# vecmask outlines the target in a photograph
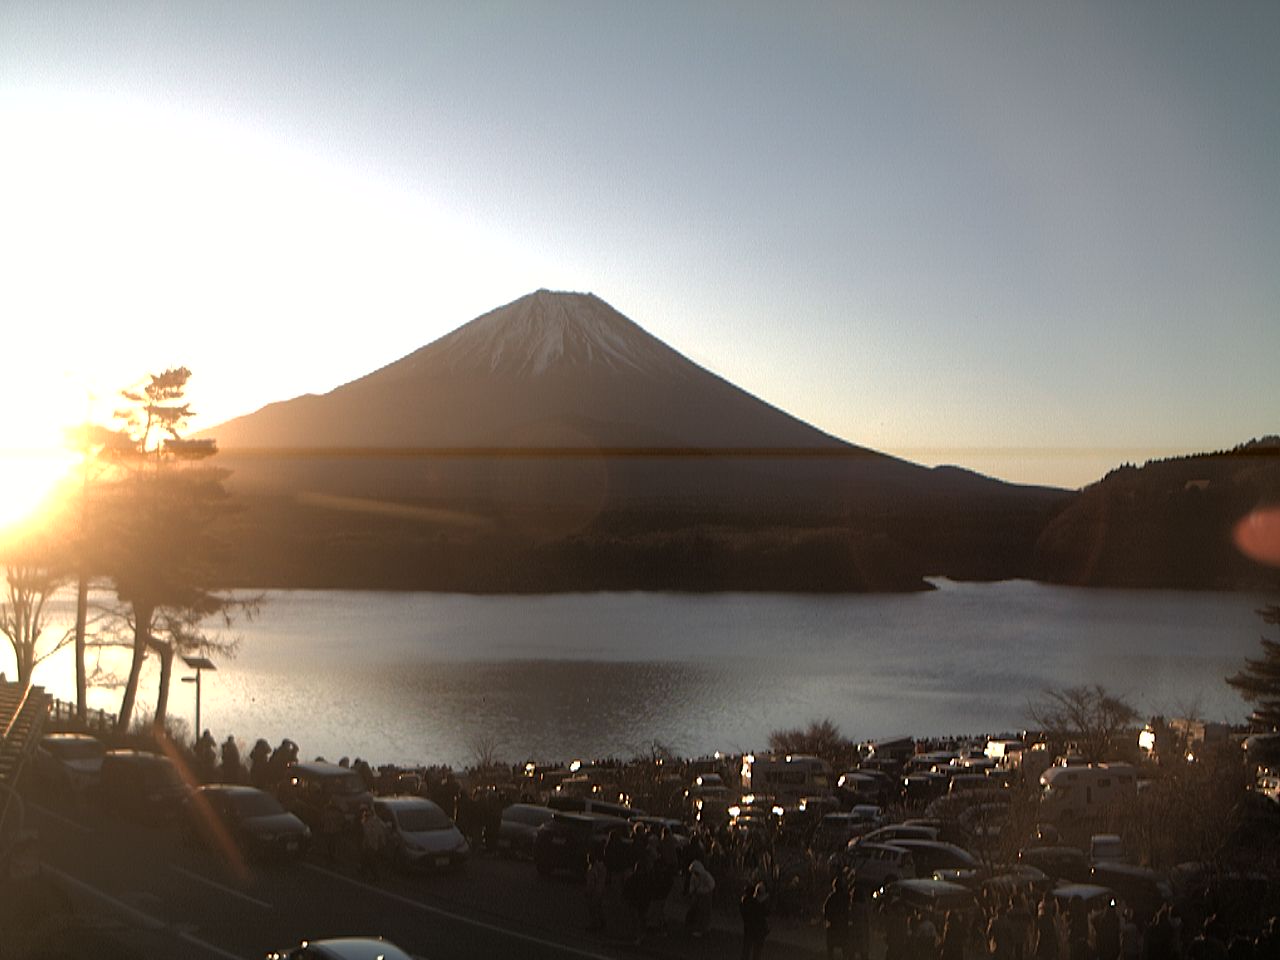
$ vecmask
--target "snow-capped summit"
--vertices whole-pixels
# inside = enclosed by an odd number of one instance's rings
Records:
[[[609,370],[687,376],[692,372],[689,362],[593,294],[553,292],[544,289],[530,294],[470,322],[421,351],[457,372],[483,370],[506,375],[537,376],[559,367],[602,367]]]
[[[360,447],[504,449],[553,448],[700,448],[848,448],[846,444],[765,403],[693,363],[592,294],[538,291],[483,315],[405,357],[322,396],[305,396],[272,405],[209,431],[224,449],[256,447]]]

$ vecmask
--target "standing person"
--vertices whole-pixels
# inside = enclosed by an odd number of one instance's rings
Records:
[[[376,881],[381,877],[384,854],[388,845],[388,835],[386,826],[370,807],[366,807],[361,811],[360,834],[360,855],[361,872],[366,878]]]
[[[259,789],[269,789],[269,777],[268,768],[271,752],[271,748],[266,740],[260,738],[256,742],[249,756],[249,775],[251,785]]]
[[[588,855],[585,893],[588,917],[586,929],[590,932],[604,932],[606,927],[605,912],[605,900],[608,877],[602,854],[592,851]]]
[[[915,960],[937,960],[939,940],[937,929],[929,913],[920,913],[916,917],[911,930],[910,951]]]
[[[206,729],[199,738],[194,750],[198,775],[201,782],[206,783],[212,782],[216,778],[217,762],[217,745],[210,731]]]
[[[906,907],[899,901],[891,906],[885,916],[886,960],[907,960],[910,931]]]
[[[328,862],[332,865],[337,863],[339,842],[344,823],[343,815],[334,801],[330,801],[323,808],[320,815],[319,831],[322,845]]]
[[[743,924],[742,960],[762,960],[765,941],[769,932],[769,907],[767,890],[763,882],[758,882],[754,888],[748,887],[740,900],[740,912]]]
[[[1113,898],[1106,907],[1095,915],[1092,922],[1095,949],[1098,960],[1119,960],[1121,945],[1121,924],[1115,900]]]
[[[1060,953],[1058,932],[1056,916],[1057,912],[1056,901],[1046,894],[1039,906],[1034,927],[1034,953],[1036,960],[1058,960]]]
[[[703,862],[701,857],[696,857],[689,863],[688,874],[688,890],[692,902],[686,917],[686,925],[693,937],[697,938],[703,936],[710,926],[712,910],[712,902],[716,881]]]
[[[625,901],[632,909],[634,916],[635,933],[634,940],[637,943],[641,942],[646,926],[646,920],[652,895],[652,871],[645,857],[641,853],[624,881],[622,893]]]
[[[951,911],[946,914],[940,954],[940,960],[964,960],[964,950],[968,935],[968,927],[962,914],[955,911]]]
[[[230,784],[238,784],[241,780],[241,768],[240,753],[234,735],[229,735],[227,739],[221,746],[221,776],[222,782]]]
[[[871,909],[865,886],[854,883],[849,918],[851,956],[857,960],[871,960]]]
[[[837,949],[845,960],[849,959],[849,924],[850,900],[841,875],[837,874],[832,881],[831,889],[823,904],[823,915],[826,938],[826,951],[828,960],[832,960]]]

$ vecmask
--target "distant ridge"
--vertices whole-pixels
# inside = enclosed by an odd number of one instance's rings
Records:
[[[594,295],[538,290],[483,315],[398,361],[323,395],[307,395],[271,405],[208,431],[224,449],[388,449],[474,451],[591,449],[613,451],[841,451],[866,453],[764,402],[690,361]]]

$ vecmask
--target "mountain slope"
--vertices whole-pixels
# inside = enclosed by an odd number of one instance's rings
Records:
[[[771,406],[689,361],[593,295],[537,291],[484,315],[394,363],[321,396],[310,395],[275,404],[212,430],[222,448],[360,447],[521,449],[530,448],[750,448],[851,449],[848,445]]]

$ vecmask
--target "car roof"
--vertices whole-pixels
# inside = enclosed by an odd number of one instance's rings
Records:
[[[167,756],[147,751],[132,749],[108,750],[104,755],[104,760],[111,760],[139,762],[162,762],[168,764],[173,764]]]
[[[391,796],[384,796],[375,798],[375,805],[396,809],[403,809],[417,807],[426,807],[439,809],[439,805],[426,798],[409,795],[395,795]]]
[[[309,949],[320,951],[322,956],[331,957],[335,960],[412,960],[409,954],[388,941],[370,938],[338,938],[326,940],[306,942]]]
[[[68,732],[56,732],[46,734],[41,737],[41,742],[66,742],[75,741],[101,743],[97,738],[89,734]]]
[[[262,794],[270,796],[266,792],[252,786],[233,784],[214,783],[197,786],[197,793],[210,794],[210,793],[233,796],[242,796]]]
[[[1050,893],[1056,897],[1067,899],[1090,899],[1096,896],[1113,894],[1112,888],[1091,884],[1065,884],[1054,888]]]
[[[300,772],[315,776],[359,775],[352,769],[335,764],[324,762],[304,762],[290,765],[288,771],[292,776]]]

